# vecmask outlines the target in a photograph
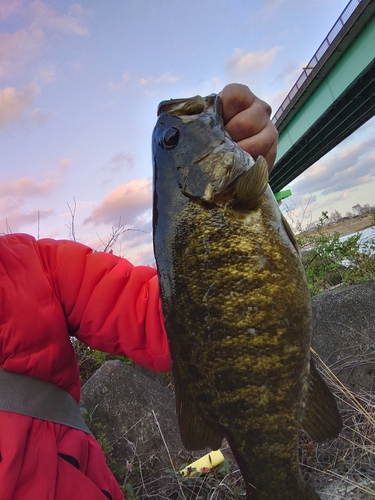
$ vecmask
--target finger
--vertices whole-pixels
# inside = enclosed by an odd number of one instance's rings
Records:
[[[264,157],[268,163],[269,173],[273,168],[277,151],[278,132],[272,122],[268,122],[265,128],[260,132],[254,136],[245,138],[245,139],[238,141],[238,145],[247,152],[255,159],[260,155]]]
[[[237,142],[252,136],[254,136],[266,128],[270,120],[271,107],[263,101],[257,98],[255,98],[252,105],[244,110],[236,114],[225,126],[227,131],[233,140]]]
[[[221,98],[223,106],[223,116],[225,124],[229,122],[234,116],[250,107],[253,103],[256,97],[250,90],[247,86],[240,84],[230,84],[224,87],[224,89],[218,94]]]

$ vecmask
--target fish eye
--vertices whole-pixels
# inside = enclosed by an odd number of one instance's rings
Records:
[[[176,147],[178,143],[180,135],[180,134],[179,130],[173,127],[164,131],[162,138],[163,146],[166,150],[170,150]]]

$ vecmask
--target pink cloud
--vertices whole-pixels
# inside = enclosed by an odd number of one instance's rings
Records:
[[[33,225],[36,231],[42,220],[52,215],[55,212],[51,209],[48,210],[34,209],[30,211],[19,209],[12,208],[14,209],[7,212],[3,209],[0,215],[0,233],[12,233],[20,231],[26,226]]]
[[[32,63],[38,54],[40,48],[44,41],[44,36],[43,31],[39,28],[36,27],[32,29],[31,28],[21,29],[13,33],[6,33],[0,34],[0,47],[2,48],[0,56],[0,79],[12,76],[16,73],[21,72]]]
[[[19,0],[1,0],[0,5],[0,18],[5,19],[11,15],[27,18],[28,24],[23,28],[11,33],[4,33],[0,34],[0,79],[3,78],[13,77],[16,73],[22,73],[35,59],[46,40],[46,32],[49,30],[53,32],[60,31],[60,32],[71,33],[82,36],[88,34],[88,30],[81,18],[86,17],[86,12],[79,5],[75,4],[68,8],[68,14],[56,15],[52,9],[46,4],[40,0],[36,0],[32,2],[23,2]]]
[[[38,200],[55,192],[56,188],[61,184],[61,180],[47,179],[39,183],[30,177],[21,177],[9,182],[0,179],[0,232],[14,232],[24,230],[24,226],[34,226],[33,233],[37,232],[40,221],[54,214],[54,209],[48,209],[40,208]],[[31,204],[28,202],[34,198],[37,198]]]
[[[34,0],[31,4],[31,14],[34,25],[55,29],[61,31],[74,33],[82,36],[88,34],[88,29],[83,24],[80,19],[85,12],[81,6],[77,4],[71,5],[68,10],[68,13],[58,16],[53,11],[47,4],[39,0]]]
[[[33,105],[36,96],[38,92],[38,87],[34,84],[30,84],[25,86],[23,90],[19,91],[13,87],[8,87],[3,90],[0,90],[0,128],[3,128],[13,123],[43,123],[47,117],[40,109],[31,109]]]
[[[155,267],[155,259],[153,251],[152,244],[150,244],[145,248],[141,247],[138,251],[133,251],[130,257],[130,255],[129,254],[129,258],[133,264],[134,265],[145,265],[153,267]]]
[[[121,78],[121,80],[117,82],[110,81],[108,85],[108,90],[111,91],[118,91],[124,89],[127,85],[129,81],[130,77],[130,76],[129,72],[123,72]]]
[[[61,173],[64,174],[69,170],[71,163],[72,160],[69,158],[63,158],[59,160],[58,159],[57,165],[58,163],[58,167]]]
[[[119,186],[107,194],[106,198],[98,205],[94,208],[91,216],[85,219],[85,224],[90,222],[96,225],[101,223],[110,224],[117,226],[120,219],[122,224],[134,224],[139,217],[151,208],[151,201],[152,197],[151,188],[152,183],[150,179],[144,179],[140,180],[134,179],[128,183]]]
[[[51,193],[61,184],[61,180],[56,180],[48,179],[44,181],[39,183],[29,177],[22,177],[10,182],[0,182],[0,201],[1,197],[5,197],[24,198],[34,196],[47,195]]]
[[[5,19],[18,12],[19,10],[23,5],[25,0],[1,0],[0,3],[0,19],[6,20]]]
[[[268,50],[263,50],[245,53],[242,49],[238,48],[235,49],[233,54],[226,63],[225,68],[229,75],[237,77],[242,77],[245,75],[252,74],[265,68],[271,65],[275,58],[280,47],[274,47]]]

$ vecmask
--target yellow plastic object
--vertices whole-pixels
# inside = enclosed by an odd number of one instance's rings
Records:
[[[179,471],[179,474],[184,477],[192,474],[197,473],[201,474],[207,472],[213,468],[217,466],[224,461],[224,456],[220,450],[215,450],[217,451],[212,451],[199,459],[190,464],[183,469]]]

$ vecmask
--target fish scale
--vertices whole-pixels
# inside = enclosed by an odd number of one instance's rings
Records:
[[[159,108],[159,116],[153,136],[154,180],[154,246],[166,329],[170,345],[177,411],[182,440],[187,449],[219,448],[224,437],[228,440],[245,481],[248,500],[311,500],[320,497],[304,483],[299,469],[297,433],[300,423],[319,441],[337,436],[342,424],[334,398],[310,361],[311,303],[305,275],[294,237],[282,217],[268,182],[267,166],[262,158],[256,162],[232,141],[224,130],[219,96],[186,99],[186,110],[182,100],[164,101]],[[327,414],[331,416],[331,426],[326,428],[324,421]]]

